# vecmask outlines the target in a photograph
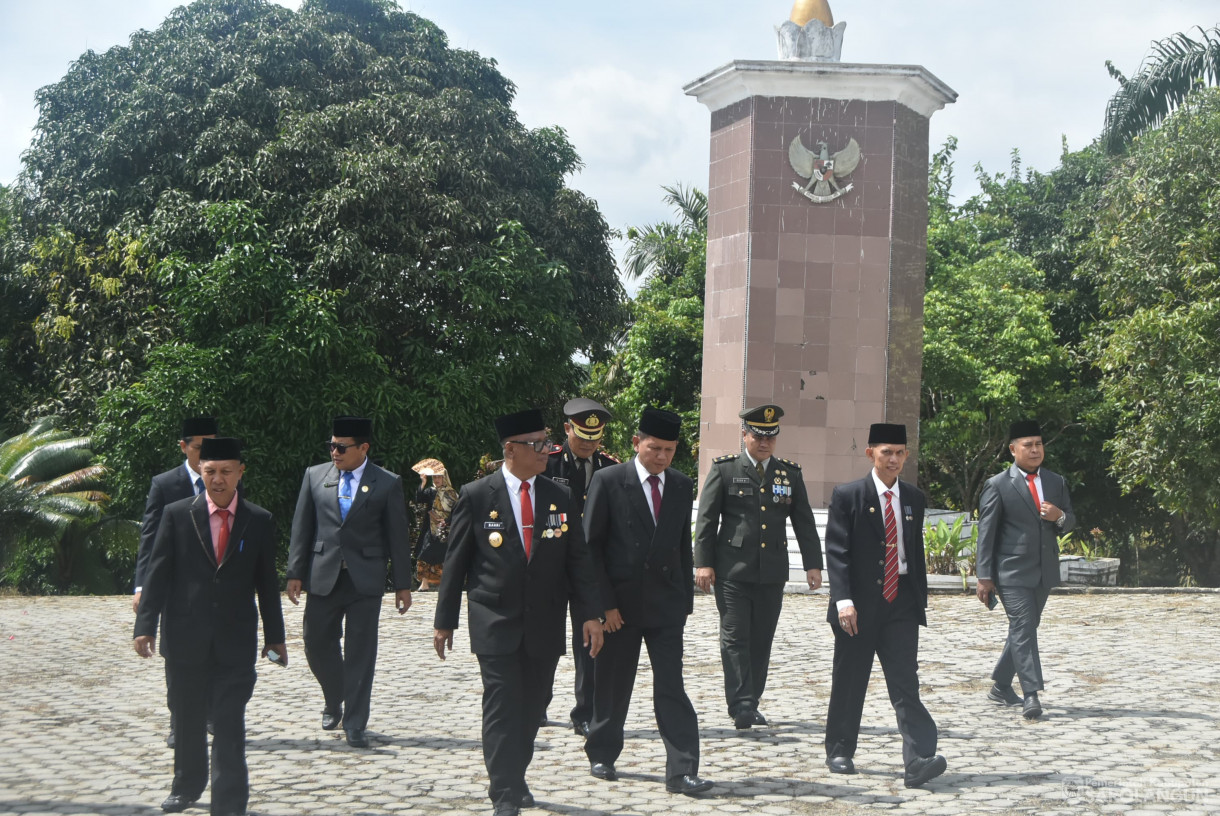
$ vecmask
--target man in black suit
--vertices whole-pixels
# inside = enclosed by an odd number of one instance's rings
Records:
[[[1058,537],[1074,529],[1075,517],[1064,477],[1041,466],[1045,453],[1040,427],[1036,421],[1021,421],[1011,425],[1009,449],[1015,464],[986,482],[980,500],[976,572],[978,578],[977,597],[986,604],[993,593],[998,594],[1010,622],[1005,646],[992,674],[993,686],[987,697],[1005,705],[1021,705],[1025,719],[1035,719],[1043,713],[1037,693],[1044,688],[1036,632],[1051,589],[1059,584]],[[1024,697],[1018,697],[1012,688],[1014,672],[1020,681]]]
[[[871,426],[866,453],[873,466],[865,478],[836,487],[831,496],[826,536],[826,555],[830,584],[829,620],[835,639],[832,685],[825,731],[826,762],[832,773],[855,774],[853,761],[873,658],[879,657],[903,742],[904,784],[916,788],[944,772],[947,760],[937,753],[937,727],[920,700],[917,670],[919,626],[926,626],[927,584],[923,542],[924,494],[916,487],[898,479],[908,456],[905,425],[879,423]]]
[[[541,410],[533,409],[496,418],[495,425],[504,453],[503,468],[462,488],[450,522],[449,546],[443,568],[434,622],[434,646],[441,660],[452,647],[464,589],[467,594],[471,651],[477,655],[483,686],[483,754],[490,779],[489,792],[496,816],[512,816],[535,802],[524,778],[532,757],[542,711],[551,694],[556,666],[566,646],[566,607],[571,589],[584,616],[582,646],[596,656],[602,645],[602,633],[593,568],[569,490],[542,476],[550,447]]]
[[[288,660],[276,567],[276,529],[270,513],[238,496],[237,487],[244,469],[239,442],[230,438],[206,438],[201,448],[201,473],[207,492],[166,506],[152,551],[134,631],[134,650],[144,658],[154,653],[159,616],[164,612],[162,644],[178,728],[171,793],[161,806],[165,812],[181,812],[198,800],[209,781],[206,722],[209,709],[214,721],[211,766],[213,816],[237,816],[244,813],[248,799],[248,776],[245,758],[245,710],[256,681],[258,619],[253,602],[256,594],[265,637],[261,653],[284,667]]]
[[[294,514],[287,571],[287,595],[297,605],[302,588],[308,593],[303,620],[304,647],[308,664],[325,696],[321,728],[332,731],[342,722],[349,746],[368,748],[367,727],[378,643],[378,622],[385,588],[388,562],[392,564],[397,611],[403,615],[411,605],[411,544],[401,477],[378,466],[368,458],[372,428],[371,419],[343,415],[334,419],[329,449],[331,462],[311,467],[305,473]]]
[[[699,778],[699,736],[697,716],[684,687],[682,655],[685,622],[693,610],[693,559],[691,537],[692,479],[670,467],[680,434],[680,416],[671,412],[648,407],[642,412],[633,445],[637,455],[630,461],[595,473],[585,508],[584,527],[598,573],[601,597],[605,607],[605,645],[595,664],[594,713],[585,747],[593,777],[611,781],[618,779],[614,765],[624,746],[624,729],[637,672],[641,643],[646,643],[653,674],[653,702],[659,731],[667,753],[665,789],[692,796],[710,789],[714,783]]]
[[[742,411],[744,453],[715,458],[701,492],[695,538],[696,585],[705,592],[713,589],[720,618],[720,644],[728,713],[739,731],[768,723],[757,707],[766,685],[771,650],[789,574],[787,522],[790,518],[810,590],[821,587],[822,552],[820,539],[799,464],[773,455],[784,411],[779,405],[766,404]]]
[[[153,545],[164,509],[168,504],[204,493],[204,487],[200,469],[200,452],[203,439],[217,436],[218,430],[215,417],[193,417],[182,420],[179,448],[186,458],[182,465],[152,477],[144,511],[137,557],[132,606],[134,612],[138,612]],[[172,749],[175,744],[175,719],[172,708],[167,744]],[[172,696],[170,673],[166,664],[167,697]]]
[[[617,464],[618,460],[599,450],[611,413],[598,402],[585,398],[576,398],[568,401],[563,408],[567,420],[564,424],[566,438],[563,445],[555,448],[550,452],[545,475],[557,483],[569,487],[576,510],[576,519],[579,524],[592,475],[602,469]],[[582,613],[577,604],[571,604],[573,658],[575,673],[575,704],[570,713],[570,722],[576,733],[587,737],[593,706],[594,672],[593,659],[580,645],[583,639],[583,624]]]

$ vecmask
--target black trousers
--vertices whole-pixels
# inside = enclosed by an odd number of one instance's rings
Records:
[[[308,664],[322,690],[327,711],[338,712],[342,706],[344,731],[362,730],[367,727],[378,645],[378,623],[382,600],[381,596],[369,596],[358,593],[346,570],[341,570],[335,586],[328,595],[308,594],[303,619],[304,648]]]
[[[862,617],[859,621],[859,632],[850,637],[836,625],[832,625],[835,641],[831,694],[826,721],[825,748],[828,757],[853,757],[856,749],[863,708],[874,657],[880,659],[889,696],[903,740],[903,765],[909,765],[915,758],[935,756],[937,745],[937,727],[919,698],[918,663],[919,622],[916,593],[905,576],[900,578],[898,594],[893,603],[881,602],[873,619]]]
[[[245,754],[245,708],[252,694],[256,678],[254,664],[226,665],[212,661],[201,664],[167,661],[168,672],[172,675],[171,707],[175,714],[177,727],[174,754],[174,777],[171,792],[193,799],[199,798],[207,785],[209,774],[207,720],[210,706],[214,727],[211,755],[211,813],[244,813],[248,800],[248,775]]]
[[[483,716],[482,733],[483,753],[490,780],[488,796],[496,804],[507,802],[517,805],[526,788],[525,773],[531,761],[541,716],[551,693],[559,655],[530,656],[521,645],[515,652],[505,655],[477,655],[483,684],[482,712]]]
[[[1026,694],[1041,691],[1044,687],[1038,645],[1037,634],[1042,612],[1049,597],[1049,590],[1040,584],[1034,588],[1012,587],[996,587],[1009,621],[1009,630],[1002,653],[992,673],[993,682],[1001,686],[1011,686],[1015,672],[1022,689]]]
[[[643,628],[625,624],[618,632],[606,634],[602,650],[595,659],[594,713],[585,747],[586,754],[591,762],[613,764],[623,751],[624,731],[639,663],[641,642],[646,644],[653,673],[653,708],[660,735],[666,750],[666,779],[685,774],[696,775],[699,767],[699,732],[696,712],[684,689],[683,668],[683,625]]]
[[[571,721],[588,723],[592,720],[594,705],[595,673],[595,659],[591,657],[588,649],[584,644],[583,626],[586,620],[578,620],[579,614],[573,603],[570,608],[572,632],[572,651],[575,673],[574,689],[575,703],[570,713]]]
[[[720,646],[724,677],[725,694],[729,715],[733,716],[743,707],[756,708],[765,689],[773,640],[783,601],[783,583],[760,584],[735,581],[717,580],[714,586],[716,603],[720,616]]]

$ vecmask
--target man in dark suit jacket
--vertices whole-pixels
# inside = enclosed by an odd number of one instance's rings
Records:
[[[371,419],[343,416],[334,419],[332,438],[328,444],[332,462],[309,468],[304,476],[293,519],[287,574],[287,594],[295,605],[303,588],[308,594],[303,620],[303,637],[307,661],[325,696],[321,728],[332,731],[342,722],[349,746],[363,748],[369,745],[366,733],[376,661],[379,616],[385,589],[388,562],[392,564],[397,610],[403,615],[411,605],[411,544],[401,477],[378,466],[368,458],[372,428]]]
[[[738,730],[768,724],[757,708],[767,681],[771,649],[789,574],[787,519],[791,519],[810,590],[820,588],[823,562],[820,539],[799,464],[772,456],[784,411],[779,405],[767,404],[742,411],[744,454],[718,457],[712,464],[701,492],[695,536],[696,585],[705,592],[714,588],[720,619],[720,645],[728,712]]]
[[[654,711],[667,754],[666,790],[691,795],[711,789],[713,783],[699,778],[699,736],[697,716],[684,687],[682,654],[685,622],[693,610],[693,561],[690,523],[693,500],[692,479],[670,467],[680,434],[680,417],[672,412],[645,408],[632,444],[637,454],[631,461],[595,473],[585,509],[584,526],[598,573],[607,633],[602,653],[595,662],[594,714],[585,748],[594,777],[612,781],[618,778],[614,765],[623,748],[625,724],[637,672],[641,643],[646,642],[653,673]]]
[[[218,432],[216,419],[211,417],[193,417],[182,420],[179,448],[186,458],[182,465],[152,477],[144,511],[137,557],[132,606],[134,612],[138,612],[153,546],[164,509],[168,504],[204,493],[204,488],[200,468],[200,451],[203,439],[215,437]],[[175,719],[172,709],[167,744],[172,749],[175,744]],[[166,664],[167,697],[172,696],[171,688],[172,680]]]
[[[994,592],[999,595],[1009,620],[1009,630],[1003,651],[992,673],[994,684],[987,697],[1006,705],[1022,705],[1024,718],[1035,719],[1043,713],[1037,693],[1043,689],[1043,678],[1038,649],[1037,630],[1050,589],[1059,584],[1058,537],[1074,529],[1075,519],[1066,482],[1060,475],[1041,467],[1045,452],[1038,422],[1022,421],[1011,425],[1009,449],[1015,464],[986,482],[980,500],[976,572],[978,578],[977,595],[984,604]],[[1020,681],[1024,697],[1018,697],[1012,688],[1014,672]]]
[[[601,469],[617,464],[618,460],[599,450],[608,421],[612,418],[610,412],[593,399],[577,398],[568,401],[563,408],[567,420],[564,424],[566,438],[563,445],[550,451],[545,476],[570,489],[576,512],[576,520],[579,525],[592,476]],[[583,639],[583,614],[576,603],[569,608],[571,613],[573,658],[575,673],[574,690],[576,702],[570,713],[570,722],[576,733],[587,737],[593,706],[594,672],[593,659],[580,645]]]
[[[534,409],[498,417],[495,424],[504,452],[503,468],[462,488],[450,522],[449,546],[443,568],[434,622],[434,646],[441,660],[452,647],[464,589],[468,597],[468,621],[472,652],[477,655],[483,684],[483,754],[490,779],[489,792],[496,816],[515,816],[521,807],[532,807],[535,801],[525,781],[543,708],[551,694],[556,666],[566,644],[566,610],[570,588],[584,614],[582,647],[597,655],[602,641],[598,596],[590,558],[569,490],[542,476],[550,448],[541,411]]]
[[[920,700],[917,670],[919,626],[926,626],[927,585],[923,541],[924,496],[917,487],[897,479],[908,456],[905,425],[879,423],[871,426],[866,453],[873,467],[865,478],[836,487],[832,494],[827,523],[826,554],[830,585],[828,617],[835,639],[832,685],[825,730],[827,765],[833,773],[855,774],[853,759],[874,656],[879,657],[903,742],[904,784],[914,788],[945,772],[946,759],[937,754],[937,727]]]
[[[159,618],[164,611],[162,644],[178,727],[171,794],[161,805],[165,812],[181,812],[198,800],[207,784],[209,772],[206,719],[210,709],[214,724],[211,762],[212,816],[244,815],[248,797],[244,715],[256,680],[258,612],[262,616],[264,639],[262,654],[286,666],[287,655],[276,565],[277,530],[269,512],[240,498],[236,490],[244,469],[239,442],[231,438],[207,438],[201,448],[201,469],[207,493],[172,503],[165,508],[149,562],[143,595],[134,630],[134,648],[143,658],[153,655]]]

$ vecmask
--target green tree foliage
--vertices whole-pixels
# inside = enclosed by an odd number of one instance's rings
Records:
[[[983,482],[995,473],[1006,450],[1008,424],[1025,416],[1039,416],[1051,426],[1064,421],[1068,374],[1067,357],[1053,329],[1045,297],[1043,276],[1026,257],[1013,250],[1001,236],[1010,231],[987,197],[976,198],[957,208],[951,202],[953,140],[934,157],[930,194],[929,259],[924,312],[924,350],[921,417],[921,475],[934,502],[965,511],[976,510]]]
[[[19,185],[24,279],[37,298],[34,326],[41,361],[34,412],[58,411],[75,427],[88,427],[104,406],[101,440],[117,476],[118,506],[134,511],[150,474],[173,462],[173,430],[183,412],[214,412],[251,445],[251,496],[283,516],[302,468],[318,459],[331,414],[351,411],[375,417],[381,460],[399,469],[419,455],[442,455],[461,479],[491,442],[490,417],[504,410],[556,401],[580,380],[573,352],[602,361],[628,314],[608,244],[609,230],[593,202],[563,184],[580,161],[560,129],[524,129],[510,107],[515,89],[489,59],[450,47],[432,23],[382,0],[305,0],[299,14],[263,0],[200,0],[173,11],[158,30],[136,32],[128,46],[82,55],[62,80],[39,91],[40,118]]]
[[[69,432],[55,429],[51,418],[34,423],[27,431],[0,443],[0,582],[33,592],[81,591],[114,593],[124,583],[133,567],[138,539],[138,525],[103,515],[110,498],[100,489],[107,470],[95,461],[90,437],[73,437]]]
[[[682,417],[683,434],[673,466],[693,477],[697,474],[707,230],[707,202],[705,194],[695,188],[665,187],[665,201],[676,209],[680,220],[627,230],[631,243],[624,262],[630,274],[645,280],[631,307],[633,322],[612,360],[594,365],[586,394],[606,405],[618,419],[609,426],[606,448],[624,457],[631,454],[630,442],[642,409],[650,405],[674,411]]]
[[[1220,485],[1212,475],[1220,470],[1220,358],[1220,92],[1210,88],[1191,95],[1161,128],[1139,139],[1105,191],[1098,220],[1093,271],[1099,287],[1105,317],[1094,334],[1096,361],[1103,373],[1102,390],[1122,415],[1109,449],[1114,473],[1126,489],[1147,488],[1175,517],[1180,549],[1199,585],[1220,586]]]
[[[33,399],[29,391],[33,367],[36,359],[32,323],[37,311],[34,298],[29,287],[18,271],[16,233],[18,198],[10,189],[0,185],[0,380],[5,386],[0,389],[0,434],[18,426],[20,417]]]
[[[1107,105],[1101,143],[1112,153],[1120,152],[1137,136],[1157,127],[1202,83],[1220,84],[1220,25],[1209,30],[1198,27],[1200,38],[1196,40],[1179,33],[1153,44],[1152,53],[1139,68],[1135,76],[1128,79],[1107,60],[1107,67],[1110,73],[1121,85]]]

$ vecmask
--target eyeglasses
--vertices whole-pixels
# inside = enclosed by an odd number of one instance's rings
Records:
[[[360,444],[352,443],[340,443],[329,441],[324,443],[324,445],[328,450],[336,452],[343,456],[349,448],[358,448]]]
[[[534,452],[541,453],[549,450],[551,446],[549,440],[543,440],[538,441],[512,440],[506,440],[512,444],[516,444],[528,446],[532,448]]]

